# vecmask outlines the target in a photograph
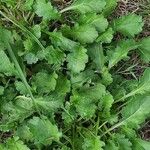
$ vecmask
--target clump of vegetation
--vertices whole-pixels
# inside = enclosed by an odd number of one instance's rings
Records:
[[[63,8],[56,5],[58,1],[38,0],[27,0],[23,1],[17,0],[0,0],[0,80],[0,91],[1,103],[0,107],[1,119],[0,127],[1,135],[1,140],[0,149],[5,150],[32,150],[36,149],[43,150],[49,149],[66,150],[146,150],[150,149],[150,143],[141,139],[137,132],[141,125],[150,115],[150,67],[144,68],[144,73],[138,78],[134,75],[128,80],[123,75],[118,72],[118,66],[122,61],[126,63],[129,59],[133,52],[138,53],[142,62],[149,63],[150,59],[150,37],[143,38],[137,40],[136,36],[141,32],[144,25],[142,17],[134,13],[130,13],[120,17],[109,20],[110,16],[117,5],[117,0],[76,0]],[[121,38],[115,38],[118,33]],[[129,66],[129,69],[134,66]]]

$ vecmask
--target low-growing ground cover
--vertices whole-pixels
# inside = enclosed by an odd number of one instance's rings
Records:
[[[146,150],[150,149],[150,143],[144,140],[140,137],[139,130],[143,124],[150,116],[150,70],[149,66],[150,56],[150,40],[148,28],[148,12],[141,11],[145,7],[149,8],[141,3],[135,12],[126,1],[119,2],[127,5],[125,13],[114,12],[118,4],[116,0],[85,0],[65,1],[57,0],[53,1],[45,0],[27,0],[23,1],[19,0],[0,0],[0,93],[1,101],[0,105],[1,121],[0,125],[1,139],[0,149],[5,150],[47,150],[114,150]]]

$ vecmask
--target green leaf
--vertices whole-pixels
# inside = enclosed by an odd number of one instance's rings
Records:
[[[38,59],[34,53],[27,53],[24,58],[25,62],[26,60],[28,65],[29,63],[31,65],[32,64],[36,64],[38,61]]]
[[[11,75],[15,75],[16,73],[16,69],[14,68],[14,64],[11,63],[8,57],[4,51],[2,50],[0,50],[0,59],[1,57],[0,62],[0,73],[4,73],[6,75],[10,76]]]
[[[68,102],[66,102],[64,110],[66,110],[62,112],[62,118],[64,121],[65,125],[69,126],[68,125],[70,126],[72,122],[73,124],[73,122],[77,116],[76,110],[73,104],[72,104]]]
[[[47,60],[49,64],[61,65],[61,64],[65,59],[65,55],[59,48],[55,49],[54,50],[53,46],[48,46],[45,50],[41,51],[38,51],[37,56],[38,58],[42,60],[43,59]]]
[[[34,80],[33,84],[34,84],[37,90],[37,92],[42,93],[40,94],[49,93],[51,91],[55,90],[56,84],[56,80],[58,77],[58,76],[55,72],[50,74],[49,74],[45,72],[38,72],[34,78],[33,80]]]
[[[105,32],[98,36],[98,39],[97,37],[96,42],[108,43],[112,43],[110,42],[112,41],[114,32],[112,28],[108,28]]]
[[[119,150],[119,148],[115,143],[113,140],[108,140],[108,142],[104,148],[104,150]]]
[[[2,86],[0,86],[0,96],[4,94],[4,87]]]
[[[115,65],[121,60],[127,57],[128,52],[131,50],[133,50],[137,48],[138,46],[138,44],[133,40],[123,40],[119,42],[115,50],[114,49],[114,53],[113,51],[110,57],[109,55],[109,68],[111,68]]]
[[[46,0],[36,0],[36,4],[34,6],[35,12],[39,17],[43,17],[44,20],[50,20],[59,18],[59,16],[58,11],[54,8],[53,7],[50,2],[46,2]]]
[[[19,93],[21,94],[28,95],[28,91],[25,86],[21,81],[16,81],[15,84],[17,91],[21,92]]]
[[[40,25],[37,24],[33,26],[32,29],[33,32],[35,36],[39,39],[41,36],[41,29]]]
[[[66,51],[72,51],[79,45],[77,43],[63,36],[61,32],[51,32],[47,34],[51,35],[50,36],[50,38],[54,46],[55,45],[57,47],[58,47],[63,50]]]
[[[84,142],[82,146],[83,150],[103,150],[103,148],[102,147],[106,144],[104,142],[99,139],[101,138],[97,136],[95,137],[92,135],[89,136],[85,138],[84,137]]]
[[[133,150],[136,150],[135,147],[136,144],[136,148],[139,150],[149,150],[150,146],[150,142],[149,141],[145,141],[141,139],[138,139],[134,140],[134,142],[135,145],[133,145]]]
[[[117,146],[118,144],[119,149],[124,150],[132,150],[131,145],[132,147],[132,144],[129,140],[129,139],[124,136],[126,135],[120,134],[115,134],[114,136],[114,140],[116,143]]]
[[[149,110],[150,104],[150,97],[148,96],[137,96],[139,97],[135,97],[126,107],[125,106],[121,112],[122,116],[122,121],[119,123],[118,124],[119,126],[126,125],[131,128],[136,128],[142,123],[143,123],[150,113],[150,108]]]
[[[40,144],[47,145],[51,145],[52,141],[59,141],[59,140],[61,136],[61,132],[59,132],[57,126],[52,124],[48,119],[49,118],[47,118],[43,116],[42,119],[38,117],[34,117],[28,121],[28,126],[30,129],[30,131],[33,135],[34,141],[36,145]]]
[[[106,4],[105,0],[91,0],[93,1],[89,0],[76,0],[71,4],[72,5],[62,10],[61,13],[69,10],[75,10],[81,13],[85,13],[92,12],[100,13],[102,11]]]
[[[118,100],[119,101],[125,100],[127,98],[138,94],[142,94],[141,95],[149,92],[150,90],[150,85],[149,87],[150,81],[150,68],[147,68],[144,72],[142,77],[140,79],[137,85],[135,82],[135,87],[133,83],[133,90]]]
[[[105,85],[107,86],[111,84],[113,81],[112,75],[109,73],[109,69],[105,67],[104,66],[101,72],[102,79],[101,82]]]
[[[18,128],[15,134],[15,135],[19,137],[20,139],[28,141],[32,140],[32,136],[33,136],[29,129],[30,128],[26,125],[25,125],[18,127]]]
[[[2,110],[1,110],[3,114],[4,114],[2,119],[2,123],[6,124],[10,124],[15,122],[16,121],[22,122],[25,118],[30,116],[33,112],[34,110],[34,106],[32,100],[29,98],[22,97],[24,98],[18,97],[19,98],[15,100],[15,103],[10,102],[5,104],[4,106],[3,104]]]
[[[71,74],[71,83],[73,88],[75,89],[83,86],[84,83],[89,82],[91,81],[94,76],[95,78],[94,70],[88,69],[82,72],[79,73],[81,74]]]
[[[23,6],[24,9],[28,11],[31,10],[34,2],[34,0],[26,0]]]
[[[150,37],[146,37],[148,38],[141,39],[143,40],[139,42],[141,45],[139,47],[141,57],[144,62],[148,63],[150,60]]]
[[[11,32],[7,30],[0,26],[0,37],[4,37],[2,38],[0,38],[0,49],[4,50],[5,49],[7,48],[8,44],[9,43],[13,43],[13,38]]]
[[[88,49],[88,53],[89,57],[91,57],[93,61],[96,65],[96,67],[98,70],[102,70],[104,66],[105,61],[105,57],[103,52],[103,48],[101,44],[99,44],[95,43],[97,44],[92,44]]]
[[[51,93],[50,95],[36,98],[35,100],[35,104],[36,104],[39,110],[40,111],[45,114],[54,113],[58,108],[62,108],[60,107],[62,106],[64,101],[65,101],[65,96],[56,94],[57,93]]]
[[[106,1],[106,5],[103,11],[104,16],[107,16],[111,14],[115,9],[117,5],[117,0],[104,0]]]
[[[80,25],[82,25],[87,24],[92,26],[96,28],[96,30],[100,32],[104,32],[108,26],[108,22],[106,18],[103,17],[105,16],[100,15],[95,14],[97,13],[88,13],[90,14],[82,15],[79,19],[79,21],[78,21]]]
[[[55,92],[56,92],[61,95],[63,95],[69,92],[70,92],[71,87],[70,80],[68,80],[65,76],[61,75],[59,75],[57,81]]]
[[[72,73],[80,73],[80,71],[83,71],[85,67],[85,65],[88,61],[88,57],[86,53],[87,51],[85,48],[80,46],[81,47],[77,47],[74,51],[67,55],[67,59],[68,65],[67,65],[69,69],[70,69]]]
[[[108,118],[111,116],[110,111],[114,101],[113,96],[108,92],[107,91],[106,95],[104,95],[101,99],[102,102],[99,103],[102,103],[102,109],[101,107],[102,111],[102,116],[107,119]]]
[[[6,148],[3,150],[31,150],[23,143],[24,142],[18,139],[20,138],[16,137],[12,137],[14,138],[10,138],[6,141],[8,142],[6,143],[4,148]]]
[[[71,29],[68,27],[66,27],[66,29],[65,33],[69,34],[70,37],[74,38],[74,39],[79,41],[80,43],[84,44],[89,43],[93,43],[98,36],[98,32],[96,31],[95,27],[91,27],[93,26],[87,24],[81,25],[80,25],[76,23],[74,27]]]
[[[120,18],[113,21],[113,29],[118,32],[122,33],[124,36],[133,37],[142,31],[143,26],[144,24],[142,20],[142,17],[135,14],[128,14],[128,15],[120,17]]]
[[[76,107],[77,111],[81,116],[81,117],[86,118],[91,118],[94,114],[96,110],[97,107],[96,104],[101,99],[104,94],[105,96],[106,91],[105,90],[105,86],[99,83],[94,86],[92,87],[86,87],[82,88],[77,92],[78,91],[74,91],[72,98],[71,96],[71,101],[74,105]],[[90,105],[90,109],[89,107]]]

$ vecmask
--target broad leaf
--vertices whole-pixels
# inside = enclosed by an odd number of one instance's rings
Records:
[[[106,5],[103,11],[103,14],[106,16],[110,15],[115,9],[115,8],[117,5],[117,0],[104,0],[106,1]]]
[[[51,144],[53,140],[55,141],[59,141],[59,139],[61,136],[61,132],[59,132],[57,126],[52,124],[48,119],[49,118],[47,118],[43,116],[42,119],[38,117],[34,117],[28,121],[28,126],[30,129],[30,131],[33,135],[34,141],[36,145],[42,144],[45,145],[51,145]]]
[[[112,43],[111,42],[113,38],[114,30],[113,32],[112,28],[108,28],[106,31],[99,36],[98,37],[96,40],[96,42],[108,43]]]
[[[54,8],[53,7],[50,2],[46,2],[46,0],[36,0],[36,4],[34,6],[35,12],[39,17],[43,17],[44,21],[45,20],[57,19],[59,16],[58,11]]]
[[[81,13],[95,12],[97,13],[101,12],[103,8],[104,8],[106,4],[105,0],[76,0],[71,4],[72,5],[68,7],[61,11],[62,12],[64,12],[70,10],[75,10]]]
[[[14,67],[13,63],[11,63],[8,57],[4,51],[2,50],[0,50],[0,59],[1,57],[0,62],[0,73],[3,73],[7,75],[15,75],[17,73],[15,68]]]
[[[67,31],[63,31],[71,37],[83,44],[89,43],[93,43],[96,38],[98,37],[98,33],[95,28],[95,27],[92,26],[87,24],[82,25],[76,24],[75,25],[72,29],[71,29],[67,27],[64,29]]]
[[[150,108],[149,110],[150,104],[150,97],[148,96],[137,96],[139,97],[135,97],[128,105],[124,107],[121,113],[122,115],[122,120],[117,126],[127,125],[128,126],[131,128],[135,128],[139,126],[140,124],[144,122],[147,117],[150,113]]]
[[[96,28],[96,30],[100,32],[104,32],[108,26],[108,22],[106,18],[103,17],[105,16],[99,15],[94,14],[96,13],[92,13],[90,14],[82,15],[79,19],[79,24],[87,24],[92,26]]]
[[[120,17],[120,18],[113,21],[113,29],[118,32],[122,33],[124,36],[133,37],[142,31],[142,28],[144,24],[142,20],[142,17],[135,14],[128,14],[128,15]]]
[[[1,38],[0,39],[0,50],[3,50],[7,48],[8,44],[9,43],[13,43],[13,40],[11,32],[7,30],[0,26],[0,37],[3,37]]]
[[[59,48],[55,49],[54,50],[53,46],[48,46],[47,48],[42,51],[38,51],[37,56],[40,60],[44,59],[48,61],[49,64],[60,65],[61,65],[61,64],[65,59],[65,55]]]
[[[139,48],[141,57],[142,57],[142,60],[147,63],[150,61],[150,37],[146,37],[148,38],[141,39],[143,40],[139,42],[140,44]]]
[[[55,46],[60,48],[61,49],[65,51],[72,51],[79,45],[77,43],[63,36],[61,32],[51,32],[49,33],[50,37],[50,38],[52,42]]]
[[[96,69],[100,71],[101,70],[103,69],[105,61],[105,57],[103,52],[103,48],[101,44],[99,44],[95,43],[97,44],[92,44],[88,49],[88,53],[89,57],[91,57],[93,61],[96,65]]]
[[[127,55],[130,50],[134,50],[135,49],[139,46],[138,45],[134,40],[123,40],[119,42],[116,48],[109,58],[109,68],[111,68],[115,65],[121,60],[127,57]]]
[[[81,116],[81,117],[86,118],[91,118],[94,114],[96,110],[97,106],[96,105],[102,96],[105,95],[105,86],[99,83],[98,84],[92,87],[83,88],[78,91],[74,91],[72,98],[71,96],[71,101],[74,105],[76,107],[77,111]],[[90,109],[89,107],[90,105]]]
[[[85,65],[88,61],[88,57],[86,53],[88,51],[83,47],[77,47],[74,51],[67,55],[67,59],[68,65],[67,65],[69,69],[70,69],[72,73],[80,73],[80,71],[83,71],[85,67]]]
[[[12,137],[14,138],[9,138],[6,143],[3,147],[3,149],[1,149],[1,143],[0,146],[0,150],[31,150],[23,143],[24,142],[18,139],[20,138],[16,137]]]
[[[84,142],[82,146],[83,150],[103,150],[103,148],[102,147],[106,144],[104,142],[99,139],[101,138],[97,136],[97,137],[92,136],[94,135],[90,135],[84,139]]]
[[[55,90],[56,82],[56,78],[57,80],[58,76],[55,72],[50,74],[49,74],[45,72],[38,72],[34,78],[33,85],[36,87],[37,91],[38,92],[42,94],[45,93],[49,93],[51,91]]]

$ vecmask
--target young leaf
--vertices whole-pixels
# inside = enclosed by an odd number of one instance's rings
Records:
[[[137,48],[138,46],[138,44],[133,40],[123,40],[119,42],[114,52],[112,52],[112,54],[109,59],[109,68],[111,68],[121,60],[127,57],[128,52],[131,50],[133,50]]]
[[[3,125],[4,124],[8,124],[8,125],[13,123],[17,121],[21,122],[27,117],[28,117],[34,112],[34,108],[32,100],[28,98],[22,99],[23,98],[17,98],[19,99],[15,100],[15,103],[10,102],[5,104],[5,106],[4,104],[1,111],[2,111],[3,114],[4,113],[2,120]]]
[[[30,128],[26,125],[21,125],[23,126],[18,127],[16,132],[15,135],[19,137],[21,140],[32,141],[32,137],[33,139],[32,135],[33,136],[29,129]]]
[[[101,99],[102,102],[99,103],[102,103],[102,109],[103,109],[102,113],[103,111],[102,116],[107,119],[108,118],[110,117],[110,112],[112,105],[114,101],[113,97],[110,93],[106,93]]]
[[[64,101],[65,101],[65,95],[58,95],[58,93],[51,93],[50,95],[36,98],[35,101],[36,104],[39,109],[39,111],[45,114],[54,113],[58,108],[62,108],[60,107],[62,106]]]
[[[139,42],[140,44],[139,48],[142,60],[147,63],[150,61],[150,37],[146,37],[148,38],[141,39],[143,40]]]
[[[19,93],[21,94],[28,95],[28,91],[25,86],[21,81],[16,81],[15,84],[17,91],[21,92]]]
[[[63,36],[61,32],[51,32],[47,34],[51,35],[50,36],[50,38],[52,42],[55,46],[60,48],[61,49],[65,51],[73,51],[79,44]]]
[[[45,72],[38,72],[34,78],[33,80],[35,81],[33,83],[37,89],[38,92],[42,94],[46,93],[50,93],[48,92],[55,90],[56,84],[56,80],[58,77],[58,76],[55,72],[51,74],[49,74]]]
[[[41,29],[40,25],[36,24],[38,25],[34,25],[32,28],[32,30],[35,36],[39,39],[41,36]]]
[[[80,73],[80,71],[83,71],[85,67],[85,65],[88,61],[88,57],[86,53],[87,51],[85,48],[80,46],[81,47],[77,47],[74,51],[67,55],[67,59],[68,65],[67,64],[68,68],[73,72],[71,73]]]
[[[94,114],[96,110],[97,107],[96,104],[100,99],[104,94],[105,96],[106,91],[105,90],[105,86],[99,83],[94,86],[92,87],[83,88],[78,91],[78,92],[76,91],[74,92],[72,98],[71,96],[71,101],[74,105],[76,107],[77,111],[81,116],[81,117],[86,118],[91,118]],[[89,108],[88,106],[90,106],[90,110]]]
[[[46,0],[36,0],[36,4],[34,6],[35,12],[39,17],[43,17],[44,20],[50,20],[59,18],[59,16],[58,11],[54,8],[53,7],[50,2],[46,2]]]
[[[120,17],[120,18],[113,21],[113,29],[118,32],[122,33],[124,36],[133,37],[142,31],[142,28],[144,24],[142,20],[142,17],[135,14],[128,14],[128,15]]]
[[[49,118],[44,117],[41,119],[38,117],[34,117],[28,121],[28,127],[30,128],[30,132],[32,133],[34,140],[35,144],[51,145],[51,144],[53,140],[55,141],[59,141],[60,136],[61,138],[61,134],[58,130],[57,126],[52,124],[48,119]]]
[[[62,10],[61,13],[62,13],[69,10],[75,10],[81,13],[86,13],[91,12],[100,13],[102,11],[106,4],[105,0],[76,0],[71,4],[72,5]]]
[[[23,8],[28,11],[29,10],[31,10],[34,2],[34,0],[26,0],[24,5]]]
[[[10,76],[8,75],[13,75],[17,74],[16,69],[15,70],[14,66],[10,61],[7,55],[6,54],[3,50],[0,50],[0,59],[1,57],[0,62],[0,73],[5,73],[3,74]]]
[[[149,87],[150,81],[150,68],[147,68],[144,72],[142,77],[140,79],[138,83],[137,85],[136,83],[136,85],[131,92],[130,92],[118,100],[117,101],[117,102],[120,101],[124,100],[129,97],[139,94],[141,94],[141,95],[146,93],[150,91],[150,85]]]
[[[92,44],[88,49],[88,53],[89,57],[91,57],[93,61],[96,65],[96,67],[99,71],[103,69],[105,61],[105,57],[103,52],[103,48],[101,44],[95,43],[97,44]]]
[[[105,85],[107,86],[111,84],[113,81],[112,75],[110,73],[108,68],[104,67],[103,68],[101,72],[102,79],[101,82]]]
[[[37,56],[33,53],[27,53],[24,58],[25,62],[26,60],[28,65],[29,64],[32,65],[30,64],[35,64],[39,61],[38,60]]]
[[[70,92],[71,84],[70,85],[70,80],[68,80],[65,76],[61,75],[59,75],[57,81],[55,92],[60,93],[58,94],[63,95],[69,92]]]
[[[61,65],[61,64],[65,59],[65,55],[59,48],[55,49],[54,50],[53,46],[48,46],[45,50],[41,51],[38,51],[37,56],[40,60],[44,59],[48,61],[49,64]]]
[[[89,43],[93,43],[96,38],[98,37],[98,33],[95,28],[95,27],[90,26],[92,25],[85,24],[83,25],[75,24],[75,26],[71,29],[67,27],[65,32],[68,34],[70,34],[68,35],[74,38],[74,39],[79,41],[80,43],[84,44]]]
[[[110,42],[112,41],[114,32],[112,28],[108,28],[106,31],[99,36],[98,37],[96,40],[96,42],[108,43],[112,43]]]
[[[115,142],[117,146],[118,144],[118,148],[122,150],[132,150],[131,145],[132,147],[132,144],[129,140],[129,139],[124,136],[126,135],[120,134],[115,134],[113,139]]]
[[[106,5],[103,11],[104,16],[107,16],[111,14],[114,10],[117,5],[117,0],[104,0],[106,1]]]
[[[101,15],[97,15],[96,13],[89,13],[91,14],[82,15],[79,19],[79,21],[78,21],[80,25],[84,24],[82,25],[86,24],[90,25],[96,28],[97,31],[101,33],[105,31],[108,26],[108,22],[106,18],[103,18],[105,17]]]
[[[134,141],[133,150],[137,150],[135,149],[142,150],[149,150],[150,146],[150,142],[149,141],[145,141],[141,139],[135,139]]]
[[[6,143],[4,147],[2,148],[5,148],[0,150],[31,150],[23,143],[24,142],[18,139],[20,138],[16,137],[12,137],[14,138],[9,138]]]
[[[85,138],[84,137],[84,142],[82,146],[83,150],[103,150],[103,148],[102,147],[106,144],[104,142],[100,140],[100,137],[96,136],[98,137],[94,137],[93,135],[91,135],[89,136]]]
[[[119,148],[116,144],[115,141],[111,140],[108,140],[108,141],[105,146],[104,149],[105,150],[119,150]]]
[[[0,49],[3,50],[7,48],[8,44],[9,43],[13,43],[13,38],[11,32],[7,30],[0,26],[0,37],[4,37],[2,38],[0,38]],[[1,56],[0,58],[2,58]]]
[[[125,106],[121,112],[122,116],[122,120],[119,124],[118,122],[118,126],[126,125],[131,128],[137,128],[140,124],[144,122],[147,117],[150,113],[150,108],[149,110],[150,104],[150,97],[148,96],[137,96],[139,97],[135,97],[126,107]]]

